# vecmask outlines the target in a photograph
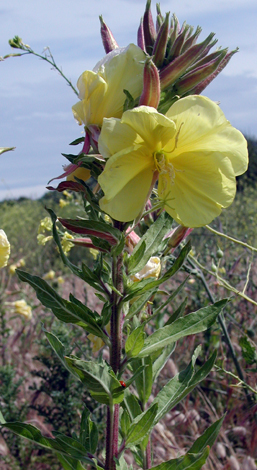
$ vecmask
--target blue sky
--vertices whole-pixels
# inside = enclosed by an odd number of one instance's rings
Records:
[[[70,153],[74,148],[69,147],[69,142],[82,135],[82,128],[78,126],[72,115],[71,108],[77,99],[72,89],[68,87],[63,78],[46,63],[32,56],[26,56],[0,62],[0,106],[1,114],[0,137],[0,147],[16,147],[15,151],[2,154],[0,164],[0,199],[23,196],[38,197],[44,193],[48,180],[61,173],[63,164],[67,162],[60,153]],[[0,7],[1,30],[0,43],[0,57],[12,51],[7,43],[14,35],[18,35],[37,52],[42,53],[45,46],[49,46],[56,62],[75,86],[80,74],[87,69],[91,69],[103,57],[104,52],[100,37],[99,14],[103,15],[104,19],[111,29],[119,45],[123,46],[136,41],[136,34],[140,18],[144,14],[145,0],[54,0],[2,0]],[[177,3],[165,0],[160,2],[162,12],[175,12],[181,24],[185,21],[195,27],[199,24],[203,30],[199,38],[203,41],[211,31],[215,32],[218,40],[218,46],[240,49],[220,76],[205,90],[204,94],[214,100],[218,101],[228,120],[245,134],[257,137],[257,5],[256,0],[217,0],[211,2],[204,0],[181,0]],[[155,3],[152,2],[152,10],[155,18]]]

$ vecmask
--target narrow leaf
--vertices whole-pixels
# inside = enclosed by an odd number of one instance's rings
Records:
[[[225,418],[225,414],[224,416],[215,422],[205,430],[204,434],[199,437],[194,443],[191,448],[190,447],[189,453],[198,453],[203,451],[206,446],[212,447],[212,446],[217,438]]]
[[[177,319],[175,322],[158,330],[146,339],[143,348],[138,355],[138,357],[145,357],[159,349],[163,348],[169,344],[173,343],[181,338],[207,330],[215,321],[218,315],[227,303],[227,299],[216,302],[215,304],[205,307],[182,318]]]
[[[155,404],[145,412],[138,416],[131,425],[129,430],[128,435],[126,442],[126,446],[129,446],[137,444],[142,441],[150,430],[154,421],[158,408],[158,404]]]
[[[150,356],[140,359],[134,359],[132,362],[133,371],[135,372],[141,368],[142,368],[141,372],[137,376],[135,380],[137,390],[139,398],[143,405],[144,406],[147,402],[151,394],[153,381],[152,366],[152,361]]]
[[[133,332],[129,335],[125,344],[125,351],[128,357],[128,358],[135,357],[136,357],[141,350],[144,344],[144,328],[145,327],[141,326],[131,331]]]
[[[197,454],[192,454],[188,453],[184,456],[161,463],[161,464],[151,468],[150,470],[201,470],[208,457],[209,453],[209,447],[205,447],[207,448],[202,452]]]

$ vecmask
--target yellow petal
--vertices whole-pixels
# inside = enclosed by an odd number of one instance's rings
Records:
[[[140,106],[124,113],[120,122],[128,125],[141,137],[142,141],[154,151],[163,148],[166,144],[175,134],[176,127],[173,121],[165,116],[157,112],[155,108],[144,106]]]
[[[78,167],[75,171],[68,175],[66,179],[68,180],[66,181],[76,181],[75,178],[75,177],[84,181],[86,181],[90,178],[91,174],[90,175],[90,170],[83,167]]]
[[[129,147],[122,155],[117,154],[108,160],[104,171],[100,176],[98,180],[106,196],[100,200],[100,208],[115,219],[124,222],[134,220],[140,212],[144,206],[151,183],[153,175],[153,170],[152,159],[145,154],[145,148],[140,148],[133,152]]]
[[[237,176],[245,172],[248,166],[247,143],[243,135],[237,129],[233,128],[218,105],[206,97],[194,95],[196,96],[189,96],[178,101],[172,106],[166,114],[166,116],[175,121],[177,128],[179,132],[176,144],[176,149],[171,157],[175,156],[180,153],[206,151],[218,152],[229,158],[233,167],[234,173]],[[172,150],[172,142],[169,149],[168,147],[164,150]]]
[[[103,156],[104,158],[108,158],[118,152],[123,148],[131,147],[139,141],[138,136],[136,132],[129,126],[125,124],[122,124],[120,119],[114,118],[110,118],[108,119],[104,119],[102,129],[99,137],[98,144],[99,151]]]
[[[115,56],[111,55],[109,60],[107,59],[97,72],[87,71],[82,74],[78,81],[79,96],[82,101],[74,105],[72,109],[75,117],[81,125],[82,121],[87,127],[91,125],[101,126],[104,117],[121,117],[126,96],[123,90],[127,90],[135,100],[139,97],[143,88],[143,72],[145,57],[144,52],[137,46],[131,44]]]
[[[229,159],[220,155],[215,152],[191,152],[181,154],[176,158],[172,160],[174,175],[173,183],[168,174],[160,175],[159,179],[158,192],[160,199],[166,201],[165,206],[165,210],[179,223],[191,228],[205,225],[211,222],[214,218],[220,214],[222,207],[226,207],[230,205],[234,198],[236,190],[236,185],[233,168]]]
[[[0,232],[0,269],[6,266],[7,265],[10,254],[10,244],[4,231],[4,230],[1,229]]]

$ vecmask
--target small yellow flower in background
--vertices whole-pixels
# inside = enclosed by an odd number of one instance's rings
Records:
[[[116,49],[108,54],[95,66],[94,71],[85,71],[79,78],[77,84],[80,101],[72,107],[74,116],[80,125],[83,123],[87,128],[91,125],[101,126],[104,117],[122,117],[123,107],[126,97],[123,90],[128,90],[134,99],[138,98],[141,94],[143,87],[143,74],[145,55],[141,49],[133,44],[131,44],[123,49]]]
[[[28,320],[30,320],[32,317],[32,311],[31,307],[27,304],[25,300],[19,300],[12,303],[15,309],[14,313],[21,315]]]
[[[61,209],[62,208],[68,205],[69,203],[69,201],[67,201],[61,198],[59,201],[59,205]]]
[[[41,233],[37,235],[37,239],[38,245],[40,245],[45,246],[45,245],[48,241],[52,240],[53,237],[50,235],[46,237],[44,234]]]
[[[97,259],[99,252],[99,250],[92,248],[90,248],[89,251],[93,257],[95,261]]]
[[[46,273],[43,277],[44,280],[53,280],[55,277],[55,271],[51,270],[50,271]]]
[[[18,263],[12,264],[9,266],[9,273],[12,275],[14,275],[17,268],[24,267],[25,265],[26,264],[24,259],[23,258],[21,259],[17,262]]]
[[[158,257],[151,257],[145,266],[140,272],[135,274],[130,277],[132,281],[136,282],[144,279],[153,278],[158,279],[161,271],[161,265],[160,258]]]
[[[143,209],[154,181],[158,178],[158,197],[162,207],[180,224],[191,228],[206,225],[219,215],[222,209],[229,206],[233,201],[236,191],[236,177],[246,171],[248,163],[247,143],[242,134],[230,125],[217,104],[202,96],[192,95],[177,101],[164,116],[151,107],[141,106],[125,112],[121,119],[105,119],[99,139],[99,150],[107,160],[105,169],[98,179],[105,195],[100,201],[100,207],[114,219],[125,222],[134,220]]]
[[[66,231],[63,235],[61,242],[62,247],[65,254],[67,254],[71,249],[75,245],[69,240],[73,240],[74,237],[69,233],[67,232]]]
[[[93,343],[93,347],[92,350],[94,353],[99,351],[105,344],[103,340],[97,336],[93,335],[94,334],[90,334],[87,336],[89,340]],[[106,327],[107,332],[110,333],[110,322]]]
[[[45,233],[47,231],[52,231],[52,221],[50,217],[45,217],[45,218],[41,220],[38,229],[38,234]]]
[[[6,266],[8,262],[10,254],[10,244],[7,237],[6,232],[5,234],[4,230],[0,229],[0,269]]]
[[[62,276],[58,276],[57,278],[57,282],[59,286],[63,284],[65,282],[63,277]]]
[[[84,181],[86,181],[90,178],[91,174],[90,175],[90,170],[80,166],[70,174],[67,176],[66,180],[68,181],[72,181],[76,182],[75,177]],[[68,191],[63,191],[63,194],[67,192]],[[70,195],[69,196],[70,198]]]
[[[62,192],[63,195],[69,199],[72,199],[73,197],[71,193],[69,191],[65,190]]]

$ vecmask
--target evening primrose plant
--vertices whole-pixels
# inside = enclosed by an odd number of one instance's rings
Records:
[[[106,55],[92,70],[83,72],[77,83],[79,100],[72,108],[75,119],[84,126],[85,136],[74,141],[72,145],[84,144],[79,154],[65,155],[69,163],[58,178],[64,179],[56,187],[48,186],[48,190],[71,191],[81,194],[86,216],[77,218],[58,218],[52,210],[48,209],[52,224],[52,234],[63,262],[74,275],[93,288],[102,305],[102,312],[94,311],[70,293],[69,300],[63,298],[43,279],[18,269],[19,278],[33,287],[39,300],[62,322],[75,324],[87,333],[87,340],[92,342],[97,356],[81,359],[69,353],[56,335],[44,330],[50,344],[64,366],[86,386],[95,402],[106,407],[106,432],[104,449],[98,446],[98,427],[86,407],[81,417],[80,433],[67,436],[55,431],[54,438],[45,437],[34,425],[23,423],[8,423],[1,417],[2,425],[54,452],[65,470],[82,470],[86,468],[112,470],[133,469],[126,462],[126,456],[131,453],[138,468],[159,470],[186,469],[201,469],[219,432],[223,419],[213,422],[183,455],[163,463],[156,462],[151,445],[151,433],[155,425],[201,382],[213,368],[216,355],[215,351],[197,367],[197,360],[201,353],[201,346],[191,351],[191,359],[184,369],[169,379],[161,389],[156,385],[162,370],[175,349],[177,341],[205,331],[222,319],[221,314],[227,303],[227,299],[219,300],[185,315],[185,300],[171,315],[168,308],[181,292],[187,280],[185,276],[177,289],[168,294],[164,287],[180,270],[196,276],[197,268],[188,262],[191,245],[187,239],[192,229],[208,224],[233,202],[236,191],[236,177],[246,171],[248,162],[247,146],[243,135],[232,127],[217,104],[200,94],[225,66],[234,53],[219,49],[209,54],[216,41],[212,32],[202,43],[196,44],[201,28],[195,30],[184,22],[181,28],[175,15],[163,17],[157,5],[157,23],[154,27],[149,0],[138,31],[138,44],[120,48],[101,16],[101,33]],[[70,262],[60,236],[60,225],[65,232],[69,244],[93,250],[96,255],[92,269],[83,261],[77,266]],[[9,44],[22,52],[16,55],[37,54],[17,36]],[[163,323],[158,327],[155,320],[161,313],[165,314]],[[48,226],[43,223],[39,234],[44,236]],[[52,57],[46,56],[46,60],[58,69]]]

